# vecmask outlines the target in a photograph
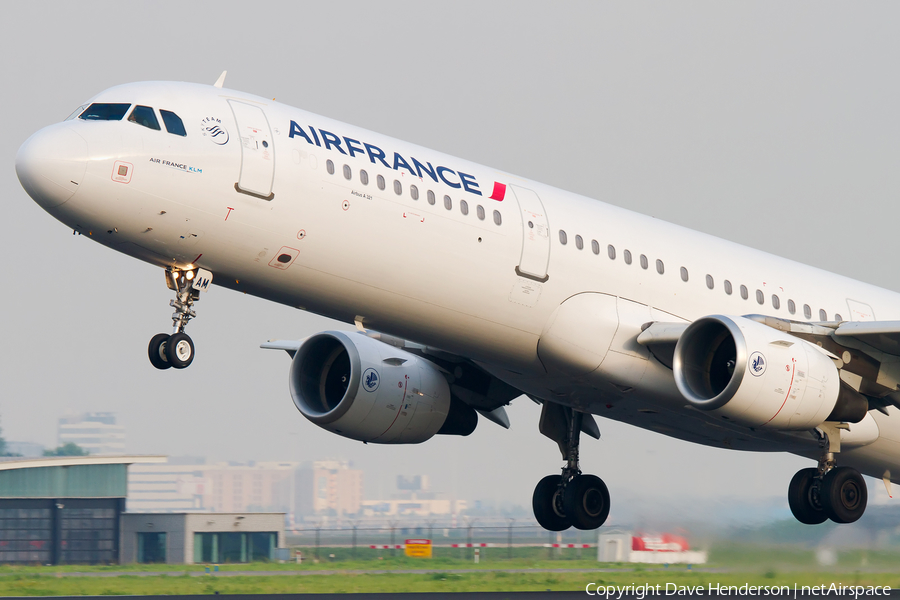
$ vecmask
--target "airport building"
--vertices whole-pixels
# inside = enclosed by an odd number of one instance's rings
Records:
[[[262,559],[273,560],[284,539],[284,514],[199,513],[193,514],[125,513],[129,465],[165,464],[165,456],[79,456],[0,460],[0,564],[109,564],[139,562],[189,563],[198,562],[245,562]]]

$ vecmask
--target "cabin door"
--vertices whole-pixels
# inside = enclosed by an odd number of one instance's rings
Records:
[[[509,185],[507,190],[512,192],[518,204],[523,229],[522,248],[519,264],[516,268],[516,273],[523,277],[543,283],[549,279],[548,270],[550,247],[549,227],[547,217],[540,199],[534,191],[515,186]]]
[[[275,158],[271,131],[266,117],[262,109],[258,106],[234,100],[228,100],[237,125],[241,146],[241,165],[239,179],[235,186],[237,191],[267,200],[271,200],[275,197],[272,191],[274,176]]]

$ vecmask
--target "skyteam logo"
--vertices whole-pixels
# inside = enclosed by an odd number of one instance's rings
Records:
[[[754,376],[760,376],[766,371],[766,361],[763,355],[759,352],[753,352],[750,357],[749,361],[751,373]]]
[[[372,368],[367,368],[363,375],[363,385],[367,392],[374,392],[378,387],[380,383],[380,378],[378,372]]]
[[[201,129],[202,135],[209,138],[214,143],[218,145],[225,145],[229,140],[229,135],[222,122],[221,119],[214,117],[206,117],[201,122]]]

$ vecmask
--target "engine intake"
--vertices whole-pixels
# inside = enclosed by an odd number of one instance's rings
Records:
[[[474,409],[452,398],[447,380],[433,364],[413,354],[355,332],[327,331],[312,336],[303,342],[293,358],[289,377],[290,393],[296,408],[310,421],[330,431],[355,440],[380,443],[420,443],[439,433],[469,435],[478,423]]]
[[[678,389],[692,406],[752,427],[767,427],[788,430],[801,430],[815,427],[827,420],[847,420],[857,422],[866,416],[867,406],[865,398],[841,382],[837,368],[826,354],[808,342],[747,318],[713,315],[696,320],[682,333],[675,349],[673,368]]]

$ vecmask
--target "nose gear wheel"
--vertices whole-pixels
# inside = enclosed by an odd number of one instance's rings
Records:
[[[183,271],[166,269],[166,279],[168,287],[175,291],[176,297],[169,303],[175,310],[172,316],[173,324],[173,331],[172,335],[162,333],[156,335],[151,339],[148,349],[148,353],[151,364],[158,369],[164,370],[169,368],[184,369],[192,363],[195,353],[193,341],[184,331],[189,321],[197,316],[192,307],[194,302],[199,300],[200,292],[207,289],[212,279],[212,274],[202,269]]]

